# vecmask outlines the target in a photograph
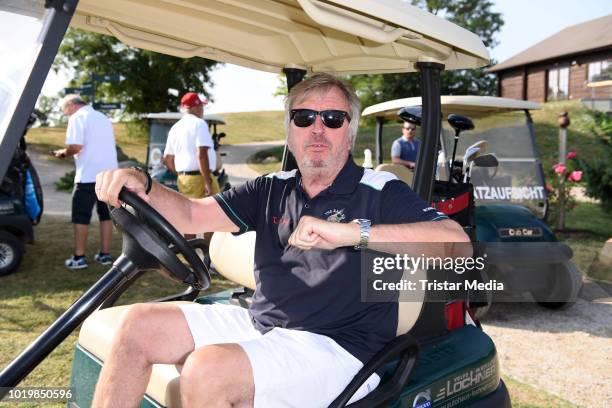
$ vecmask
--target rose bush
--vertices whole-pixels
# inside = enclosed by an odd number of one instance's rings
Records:
[[[565,209],[566,214],[576,207],[576,199],[570,194],[572,186],[573,187],[582,180],[583,173],[578,167],[578,155],[575,151],[571,151],[566,154],[566,163],[558,163],[552,166],[552,172],[549,171],[548,179],[550,183],[546,184],[546,188],[548,196],[549,211],[548,212],[548,221],[551,226],[556,226],[558,222],[562,203]],[[564,200],[559,199],[562,193]]]

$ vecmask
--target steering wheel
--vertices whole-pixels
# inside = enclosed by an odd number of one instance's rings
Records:
[[[157,269],[165,276],[173,280],[189,284],[196,289],[205,290],[210,286],[210,277],[208,269],[200,258],[184,237],[163,217],[152,207],[134,193],[124,187],[120,192],[119,199],[133,208],[137,214],[133,214],[123,207],[115,208],[111,211],[111,216],[117,227],[123,234],[123,255],[129,259],[141,269]],[[192,268],[189,268],[178,258],[178,254],[182,255]]]

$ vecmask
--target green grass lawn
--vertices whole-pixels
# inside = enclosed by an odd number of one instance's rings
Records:
[[[284,122],[284,111],[263,111],[261,112],[223,113],[219,114],[226,120],[226,125],[219,127],[219,131],[225,132],[228,136],[221,143],[228,144],[237,144],[255,142],[272,141],[285,139]]]
[[[590,203],[579,203],[576,208],[568,213],[566,220],[566,231],[556,233],[559,239],[566,242],[572,249],[574,254],[573,261],[584,274],[592,278],[612,282],[612,268],[600,264],[597,260],[599,254],[606,240],[612,237],[612,213],[604,211],[598,204]]]

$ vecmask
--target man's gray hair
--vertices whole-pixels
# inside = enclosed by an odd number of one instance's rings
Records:
[[[79,105],[85,105],[87,104],[82,98],[79,94],[68,94],[61,100],[60,104],[60,108],[64,108],[70,104]]]
[[[352,85],[348,84],[332,75],[325,73],[318,73],[295,85],[291,90],[285,100],[285,118],[284,123],[287,136],[289,135],[290,129],[290,112],[296,104],[301,102],[314,92],[326,92],[335,86],[342,92],[346,99],[350,110],[349,114],[351,119],[349,123],[349,139],[352,147],[354,145],[358,130],[361,108],[360,102]]]

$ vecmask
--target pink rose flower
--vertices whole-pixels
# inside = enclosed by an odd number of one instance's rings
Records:
[[[566,154],[566,159],[575,159],[573,158],[577,157],[577,153],[575,151],[571,151]]]
[[[558,163],[553,166],[553,170],[558,174],[563,174],[565,173],[567,169],[565,165],[562,163]]]
[[[580,182],[582,177],[583,172],[581,171],[573,171],[569,174],[568,179],[569,181],[576,182]]]

